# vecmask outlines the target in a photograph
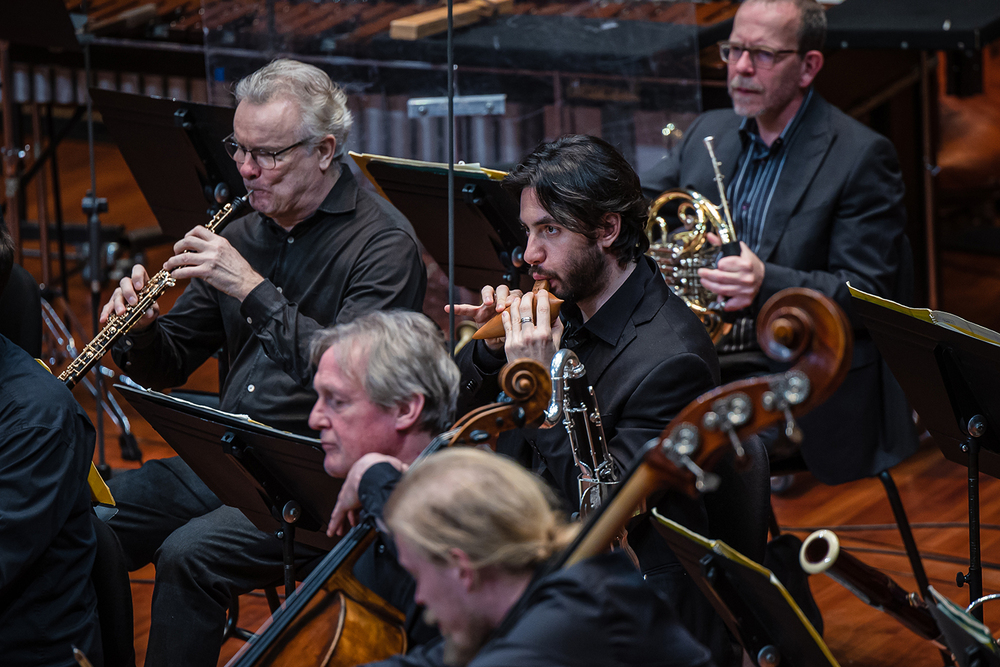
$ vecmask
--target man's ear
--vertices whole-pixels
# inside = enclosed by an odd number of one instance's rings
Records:
[[[810,86],[824,64],[824,57],[821,51],[816,50],[812,50],[803,55],[800,73],[799,88],[806,88]]]
[[[456,569],[458,578],[467,592],[475,591],[479,586],[481,580],[479,570],[471,565],[471,561],[466,553],[460,549],[454,547],[449,550],[449,555],[453,565]]]
[[[330,167],[334,160],[337,146],[337,140],[331,135],[325,135],[316,145],[315,150],[319,156],[320,168],[325,171]]]
[[[418,424],[420,419],[425,402],[425,396],[421,394],[415,394],[404,401],[397,403],[395,407],[396,412],[395,427],[397,431],[404,431]]]
[[[597,241],[600,247],[607,249],[612,245],[619,235],[621,228],[621,215],[616,212],[607,212],[602,216],[600,225],[597,230]]]

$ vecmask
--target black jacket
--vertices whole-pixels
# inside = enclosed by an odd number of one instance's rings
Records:
[[[765,266],[765,278],[751,310],[754,317],[768,298],[786,287],[810,287],[832,298],[843,308],[854,325],[855,343],[851,372],[832,398],[800,421],[806,436],[801,452],[811,472],[823,482],[833,484],[873,475],[902,461],[916,450],[917,442],[905,397],[852,308],[846,283],[865,291],[905,302],[912,297],[912,260],[905,234],[906,215],[903,205],[903,186],[895,150],[887,139],[849,117],[814,93],[796,134],[789,143],[786,163],[768,212],[758,254]],[[647,197],[676,186],[713,194],[716,190],[710,159],[701,140],[706,136],[715,136],[715,151],[727,183],[732,180],[742,147],[738,132],[742,119],[730,109],[709,112],[696,119],[677,148],[642,178]]]

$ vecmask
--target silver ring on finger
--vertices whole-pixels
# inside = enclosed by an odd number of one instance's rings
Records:
[[[530,317],[531,316],[521,317],[520,322],[523,324],[532,322],[532,318]]]

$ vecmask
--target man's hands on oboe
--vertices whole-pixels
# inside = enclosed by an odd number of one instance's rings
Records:
[[[227,240],[199,225],[174,245],[175,255],[166,261],[163,268],[171,272],[175,279],[201,278],[218,290],[242,301],[263,279]],[[138,295],[149,280],[149,275],[143,265],[134,265],[131,276],[121,279],[119,286],[103,309],[99,321],[103,327],[112,313],[120,315],[125,313],[127,307],[138,303]],[[149,327],[159,314],[159,307],[154,303],[144,314],[132,330],[140,331]]]
[[[138,295],[149,279],[146,269],[140,264],[133,267],[131,276],[122,278],[119,286],[112,295],[110,300],[104,307],[100,316],[100,324],[103,328],[112,313],[119,315],[124,314],[128,306],[135,306],[138,302]],[[159,314],[159,306],[154,302],[151,307],[147,309],[132,331],[140,331],[149,327]]]
[[[227,240],[202,226],[193,229],[174,245],[175,255],[168,259],[164,266],[176,279],[200,278],[223,293],[242,301],[263,279]]]

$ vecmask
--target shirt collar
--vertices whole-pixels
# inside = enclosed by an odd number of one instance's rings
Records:
[[[288,233],[269,217],[263,217],[267,224],[279,233],[282,238],[289,236],[297,236],[314,226],[318,220],[322,219],[321,214],[343,214],[352,212],[356,209],[359,187],[357,182],[350,168],[344,162],[338,161],[333,163],[340,168],[340,174],[330,191],[313,215],[294,226]]]
[[[778,151],[792,136],[801,123],[801,119],[813,95],[813,89],[810,85],[802,103],[794,116],[786,125],[779,136],[769,148],[760,137],[756,119],[749,117],[744,117],[739,128],[739,134],[744,151],[753,143],[755,156],[759,158]]]
[[[646,286],[655,266],[643,256],[637,263],[635,268],[625,281],[618,289],[586,323],[583,322],[582,314],[576,304],[567,302],[562,308],[563,317],[575,328],[582,328],[609,345],[615,345],[620,338],[626,324],[645,293]]]
[[[359,186],[350,168],[342,160],[335,163],[340,169],[340,175],[330,192],[321,204],[318,210],[328,213],[337,214],[348,213],[356,209]]]

